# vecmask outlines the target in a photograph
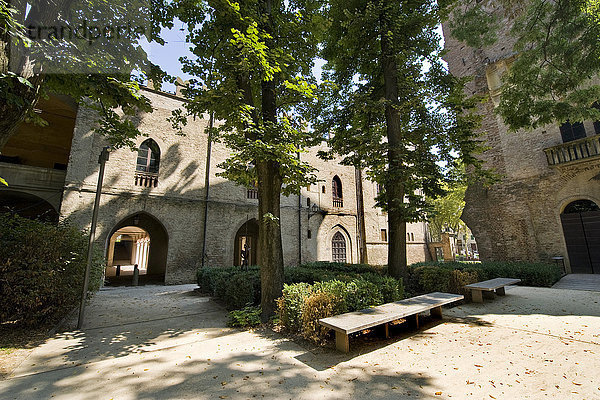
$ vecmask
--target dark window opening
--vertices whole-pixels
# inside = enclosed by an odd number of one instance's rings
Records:
[[[312,235],[312,233],[310,229],[307,231],[307,238],[310,239],[311,239]]]
[[[600,134],[600,121],[594,121],[593,125],[594,127],[595,134]],[[594,103],[593,107],[600,110],[600,103]]]
[[[340,179],[337,175],[333,177],[332,184],[332,190],[333,206],[336,207],[343,207],[343,203],[342,184]]]
[[[307,197],[306,202],[307,207],[310,207],[311,203],[311,201],[309,197],[308,199]]]
[[[385,229],[381,229],[381,239],[383,242],[387,242],[388,240],[387,234],[387,230]]]
[[[564,143],[584,138],[586,137],[586,132],[583,123],[579,122],[573,124],[566,122],[560,126],[560,130],[563,142]]]
[[[258,199],[258,189],[256,185],[256,183],[254,183],[252,187],[248,188],[247,189],[247,198],[250,199]]]
[[[324,185],[322,187],[322,193],[325,193],[326,191],[326,189]]]

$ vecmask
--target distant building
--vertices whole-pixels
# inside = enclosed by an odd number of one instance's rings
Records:
[[[166,118],[186,100],[176,95],[145,89],[145,95],[151,99],[155,112],[140,116],[139,128],[145,136],[137,139],[138,152],[122,149],[111,152],[106,168],[97,232],[97,245],[104,250],[108,261],[107,276],[130,273],[133,263],[149,278],[171,284],[194,281],[196,269],[202,265],[223,266],[257,263],[258,234],[257,189],[243,187],[217,176],[219,164],[229,156],[230,150],[218,143],[209,144],[205,131],[209,119],[195,119],[184,128],[185,136],[177,136]],[[0,175],[9,181],[10,186],[0,188],[0,207],[20,214],[45,215],[52,221],[65,216],[82,228],[89,228],[98,175],[98,157],[106,141],[91,131],[95,117],[90,109],[74,104],[67,98],[56,96],[39,104],[41,116],[50,122],[46,128],[24,124],[4,148],[0,164]],[[359,263],[359,244],[365,243],[369,264],[387,264],[387,215],[375,206],[376,184],[362,178],[362,195],[364,203],[365,238],[360,237],[358,226],[362,212],[358,204],[358,173],[354,168],[318,159],[317,152],[324,144],[300,155],[318,169],[318,183],[302,189],[301,194],[281,198],[281,219],[285,265],[320,260]],[[407,247],[409,264],[428,259],[425,222],[408,225]]]

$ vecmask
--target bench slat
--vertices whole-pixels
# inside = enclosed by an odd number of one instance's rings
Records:
[[[347,334],[355,332],[392,321],[423,312],[457,301],[464,299],[464,296],[460,295],[437,292],[419,296],[358,311],[343,314],[318,320],[320,324],[331,329]]]
[[[465,286],[465,288],[491,291],[508,285],[512,285],[521,282],[521,279],[505,278],[496,278],[488,280],[471,284]]]

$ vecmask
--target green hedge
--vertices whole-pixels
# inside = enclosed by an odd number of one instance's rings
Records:
[[[257,305],[260,301],[260,279],[259,266],[250,266],[247,271],[243,271],[238,267],[201,267],[197,273],[197,281],[202,292],[221,299],[228,310],[239,309],[252,304]],[[284,271],[284,281],[288,284],[304,282],[310,284],[321,281],[327,281],[335,279],[349,281],[363,275],[370,275],[369,280],[374,282],[378,279],[377,284],[383,284],[383,275],[386,271],[385,267],[356,264],[350,264],[323,262],[314,262],[295,267],[286,267]],[[387,287],[387,291],[394,291],[393,287]],[[388,296],[395,295],[386,292]]]
[[[327,337],[329,330],[318,325],[318,319],[358,310],[390,302],[397,301],[403,298],[403,287],[402,282],[393,278],[372,273],[368,273],[350,280],[332,280],[312,283],[298,283],[284,286],[282,297],[277,300],[279,320],[281,326],[289,331],[299,332],[306,338],[317,342]]]
[[[86,264],[86,255],[88,243],[88,236],[69,224],[52,225],[2,213],[0,217],[0,295],[3,305],[0,309],[0,322],[12,321],[24,325],[33,325],[53,322],[75,307],[80,299],[82,283]],[[99,289],[104,263],[99,248],[94,256],[90,279],[90,291]]]
[[[522,279],[521,285],[530,286],[549,287],[559,280],[562,274],[561,268],[555,264],[520,262],[491,262],[471,263],[470,262],[426,262],[413,264],[409,268],[409,279],[406,286],[407,291],[412,295],[438,291],[462,294],[467,294],[462,287],[467,284],[499,277],[514,278]]]

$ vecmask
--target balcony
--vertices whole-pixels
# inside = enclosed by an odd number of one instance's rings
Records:
[[[549,166],[555,166],[564,165],[582,161],[600,158],[600,135],[593,136],[584,138],[561,144],[550,148],[544,149]]]
[[[158,183],[158,174],[154,173],[145,172],[139,171],[135,171],[135,185],[148,188],[157,187]]]
[[[9,184],[8,189],[23,190],[34,190],[62,192],[65,183],[66,171],[26,165],[8,163],[0,162],[0,176],[4,178]]]

